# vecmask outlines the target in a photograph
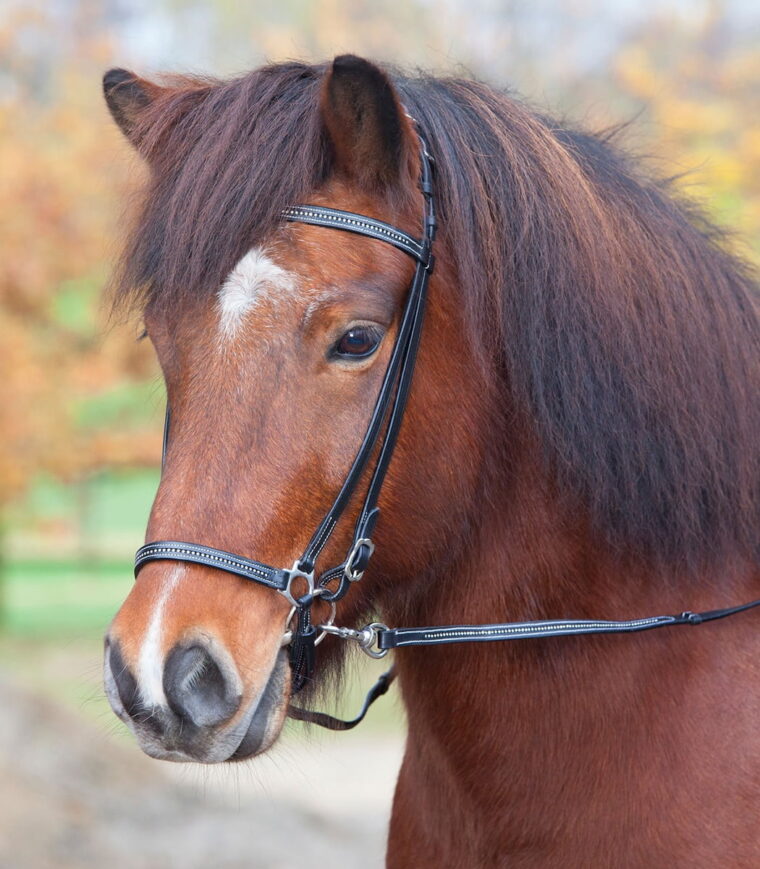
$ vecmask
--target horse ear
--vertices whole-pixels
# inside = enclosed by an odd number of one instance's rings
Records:
[[[396,92],[387,75],[372,63],[353,55],[344,55],[335,58],[325,77],[321,97],[322,118],[333,150],[335,172],[364,187],[387,189],[398,186],[415,177],[418,145],[412,123],[403,108]]]
[[[136,124],[142,111],[148,107],[163,88],[145,80],[130,71],[118,68],[114,68],[105,73],[103,80],[103,90],[106,103],[115,122],[133,146],[138,147],[135,132]]]

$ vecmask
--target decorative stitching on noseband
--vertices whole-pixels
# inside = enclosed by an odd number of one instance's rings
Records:
[[[213,551],[199,546],[162,544],[149,544],[139,549],[135,559],[136,572],[145,562],[153,560],[186,560],[203,563],[213,566],[262,583],[276,589],[282,588],[283,582],[276,579],[278,571],[264,565],[227,554],[223,554],[218,550]]]

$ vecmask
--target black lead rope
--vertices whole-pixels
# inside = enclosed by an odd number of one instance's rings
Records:
[[[434,627],[382,629],[376,632],[377,647],[382,650],[413,646],[428,646],[452,643],[520,640],[532,638],[601,634],[634,633],[663,627],[683,625],[696,625],[728,617],[759,606],[760,599],[741,605],[699,613],[685,611],[678,615],[664,615],[628,620],[613,621],[601,620],[550,620],[478,625],[455,625]]]
[[[396,669],[392,667],[381,675],[369,691],[357,716],[349,720],[341,719],[323,712],[304,709],[296,706],[290,705],[288,709],[288,717],[335,731],[346,731],[352,729],[362,722],[372,704],[380,697],[385,695],[396,678]]]

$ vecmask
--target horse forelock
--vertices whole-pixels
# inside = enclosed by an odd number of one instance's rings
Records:
[[[527,412],[551,473],[589,508],[593,528],[610,544],[639,552],[654,561],[695,565],[734,553],[757,557],[760,520],[760,402],[758,396],[760,345],[756,284],[748,268],[723,251],[718,233],[690,204],[678,202],[666,183],[648,178],[635,163],[603,138],[578,132],[541,117],[510,96],[474,82],[398,75],[393,78],[406,108],[421,124],[436,160],[440,226],[439,255],[450,260],[458,281],[447,290],[460,296],[472,341],[493,345],[494,377],[503,377],[507,399]],[[217,292],[240,259],[273,230],[283,207],[303,200],[329,177],[331,157],[319,116],[319,85],[326,67],[292,63],[264,68],[229,82],[180,80],[144,113],[142,138],[151,168],[151,180],[116,283],[117,296],[168,307]]]

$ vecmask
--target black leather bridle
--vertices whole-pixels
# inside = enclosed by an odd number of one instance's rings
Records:
[[[263,585],[280,593],[291,603],[296,621],[290,640],[293,691],[299,691],[313,672],[316,644],[323,632],[312,624],[311,609],[317,597],[333,605],[346,594],[352,583],[361,579],[374,551],[372,535],[379,513],[377,503],[398,436],[410,388],[422,326],[427,286],[434,262],[432,248],[436,225],[433,197],[432,161],[424,141],[420,136],[421,189],[425,203],[421,238],[417,239],[400,229],[366,216],[329,208],[306,205],[287,207],[281,215],[285,220],[347,231],[388,243],[412,257],[417,264],[405,302],[395,343],[364,438],[346,478],[331,507],[318,526],[302,555],[289,569],[275,567],[205,545],[166,540],[147,543],[136,552],[135,576],[146,563],[158,560],[171,560],[189,562],[217,568]],[[378,454],[346,557],[342,563],[317,575],[315,569],[317,561],[356,489],[377,448]],[[379,625],[366,632],[363,645],[370,652]],[[168,443],[170,417],[168,411],[164,439],[164,451]]]
[[[502,641],[531,638],[604,633],[633,633],[666,626],[697,624],[723,618],[760,605],[760,599],[740,606],[699,613],[692,612],[619,621],[591,620],[554,620],[511,623],[391,629],[377,622],[358,630],[334,625],[335,604],[346,594],[352,584],[362,578],[375,548],[371,538],[379,513],[377,503],[397,439],[409,393],[422,326],[427,287],[434,263],[432,248],[436,227],[433,181],[433,161],[424,139],[420,134],[421,188],[424,199],[422,235],[419,240],[396,227],[363,215],[311,205],[290,206],[282,212],[283,220],[342,230],[388,243],[415,259],[416,268],[404,306],[396,339],[365,436],[339,493],[302,554],[289,569],[275,567],[205,545],[167,540],[147,543],[136,552],[135,577],[146,563],[159,560],[190,562],[222,570],[280,592],[290,603],[295,626],[283,639],[289,644],[293,693],[300,691],[314,672],[316,644],[327,634],[354,640],[371,657],[381,657],[394,648],[464,642]],[[345,560],[317,576],[315,565],[377,449],[378,454]],[[290,716],[335,729],[348,729],[361,721],[370,704],[387,690],[395,674],[388,670],[370,690],[360,714],[350,722],[342,722],[326,714],[290,707]],[[313,625],[311,611],[317,598],[331,605],[332,615],[327,624]],[[165,459],[169,433],[170,413],[168,409],[163,442]]]

